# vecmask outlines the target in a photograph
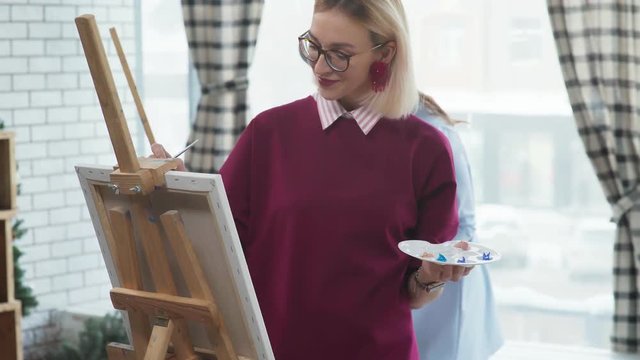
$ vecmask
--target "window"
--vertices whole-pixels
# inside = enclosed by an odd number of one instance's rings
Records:
[[[265,3],[254,57],[249,74],[250,79],[249,98],[250,114],[255,115],[266,109],[292,101],[313,93],[313,77],[308,67],[299,57],[297,37],[306,31],[310,25],[313,6],[313,1],[306,0],[302,1],[273,0]]]
[[[425,47],[425,51],[429,54],[429,50],[438,55],[435,64],[441,67],[460,67],[464,53],[464,48],[465,28],[461,22],[449,22],[443,26],[439,35],[437,38],[437,42],[433,48]]]
[[[511,35],[509,48],[510,58],[514,63],[524,64],[523,63],[538,61],[542,55],[542,31],[541,22],[545,19],[535,18],[524,18],[519,17],[511,19]]]
[[[577,133],[562,79],[544,0],[519,1],[517,7],[500,0],[461,0],[458,6],[438,6],[443,0],[434,2],[429,10],[424,9],[420,0],[404,1],[410,18],[470,18],[482,8],[483,26],[468,25],[476,30],[464,34],[483,46],[473,47],[475,53],[461,58],[458,73],[439,77],[435,74],[418,79],[420,88],[430,94],[456,118],[469,121],[459,128],[470,158],[476,188],[478,239],[504,252],[504,260],[492,265],[491,272],[502,327],[507,340],[534,341],[608,348],[613,304],[611,276],[615,225],[608,222],[609,209]],[[414,50],[447,41],[446,32],[414,35]],[[422,68],[433,68],[440,65],[428,57],[416,59]],[[421,27],[412,26],[413,36]]]
[[[175,153],[184,148],[189,132],[189,113],[190,109],[189,86],[189,69],[188,50],[180,2],[176,2],[156,0],[141,0],[143,61],[144,80],[143,84],[145,110],[157,142],[162,143],[170,153]],[[146,140],[144,147],[148,148]]]

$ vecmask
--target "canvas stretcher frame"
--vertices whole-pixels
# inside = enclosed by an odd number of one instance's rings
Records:
[[[242,249],[232,216],[222,181],[219,175],[170,171],[166,175],[167,189],[160,189],[150,194],[153,213],[157,215],[167,210],[174,209],[179,211],[183,219],[189,240],[199,257],[204,273],[216,297],[218,308],[227,325],[228,330],[238,354],[249,359],[273,360],[274,358]],[[103,215],[111,208],[128,208],[130,196],[117,195],[109,188],[111,167],[90,165],[76,167],[77,172],[100,247],[111,282],[114,287],[121,287],[121,282],[109,248],[109,241],[118,241],[107,237],[113,236],[110,230],[104,231],[110,226],[109,219]],[[203,329],[195,324],[190,324],[190,334],[194,345],[203,348],[211,347],[207,340]],[[150,275],[143,265],[143,283],[147,286],[152,283]],[[170,260],[172,273],[178,273],[175,259]],[[179,295],[186,295],[184,286],[178,282]],[[139,252],[143,264],[145,264],[144,254]]]

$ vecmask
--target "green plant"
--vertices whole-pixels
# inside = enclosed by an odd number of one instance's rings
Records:
[[[31,312],[31,310],[37,307],[38,303],[37,299],[33,294],[32,289],[24,284],[24,270],[18,265],[19,258],[23,255],[19,248],[14,245],[13,248],[14,272],[15,292],[15,298],[21,301],[22,307],[22,316],[28,316]]]
[[[14,243],[13,248],[14,285],[15,293],[15,298],[21,301],[22,305],[22,315],[25,316],[29,315],[34,308],[38,306],[38,301],[34,295],[32,289],[26,285],[24,280],[25,272],[21,267],[19,259],[24,253],[15,245],[15,241],[21,238],[26,233],[26,229],[22,228],[23,220],[21,219],[17,219],[12,226],[12,231]]]
[[[79,335],[79,340],[77,345],[67,342],[63,343],[60,348],[45,357],[46,360],[107,360],[106,345],[112,342],[127,343],[127,337],[122,318],[119,313],[112,313],[100,318],[90,318],[84,322],[84,329]]]

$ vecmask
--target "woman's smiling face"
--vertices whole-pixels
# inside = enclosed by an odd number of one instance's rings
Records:
[[[311,64],[320,95],[326,99],[339,101],[344,108],[350,111],[360,106],[361,101],[372,91],[369,75],[369,69],[372,63],[381,57],[375,50],[370,51],[376,44],[372,43],[369,32],[364,26],[338,10],[327,10],[314,13],[309,33],[314,42],[326,50],[338,51],[346,55],[351,56],[347,70],[343,72],[337,72],[328,65],[323,54],[316,62]]]

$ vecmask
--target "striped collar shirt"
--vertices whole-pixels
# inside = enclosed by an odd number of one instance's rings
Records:
[[[324,98],[317,93],[316,92],[313,96],[317,104],[318,111],[323,130],[327,129],[332,124],[341,117],[352,118],[354,119],[364,134],[367,135],[383,116],[380,114],[365,106],[359,108],[352,111],[348,111],[343,108],[337,100],[328,100]]]

